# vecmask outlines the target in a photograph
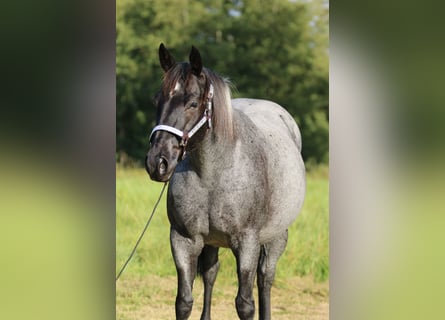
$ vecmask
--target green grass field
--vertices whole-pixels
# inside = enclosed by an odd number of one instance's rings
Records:
[[[328,196],[329,192],[328,171],[327,167],[318,167],[307,174],[307,191],[303,210],[289,229],[289,238],[287,247],[278,264],[275,285],[276,289],[289,289],[295,279],[312,279],[302,281],[306,284],[304,290],[321,295],[323,303],[327,303],[329,270],[329,227]],[[169,237],[169,224],[166,212],[165,194],[147,231],[135,254],[117,283],[117,311],[118,319],[147,319],[137,315],[136,310],[153,301],[158,301],[157,305],[165,303],[174,311],[173,305],[176,292],[176,272],[170,250]],[[127,169],[117,168],[116,175],[116,268],[118,272],[130,253],[142,230],[161,191],[163,184],[152,182],[144,169]],[[221,248],[220,253],[221,268],[215,286],[215,298],[227,295],[225,288],[236,288],[237,282],[235,260],[230,250]],[[165,316],[165,319],[172,318],[171,314]],[[147,314],[150,310],[146,310],[140,314]],[[322,289],[314,289],[323,284]],[[168,288],[166,293],[161,287]]]

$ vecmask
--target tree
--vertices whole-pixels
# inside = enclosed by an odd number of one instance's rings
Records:
[[[148,148],[148,132],[154,124],[155,112],[151,105],[151,98],[159,87],[162,74],[158,65],[157,48],[163,41],[179,60],[185,60],[192,44],[200,49],[206,66],[232,79],[236,88],[233,95],[273,100],[284,106],[294,117],[301,127],[303,141],[303,155],[306,161],[318,163],[327,161],[328,157],[328,8],[326,2],[322,0],[311,2],[280,0],[265,1],[261,0],[230,1],[214,0],[198,1],[175,0],[163,1],[117,0],[117,58],[116,63],[117,85],[117,151],[118,159],[123,153],[142,161]]]

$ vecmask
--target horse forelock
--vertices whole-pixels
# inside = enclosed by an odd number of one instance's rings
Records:
[[[184,81],[185,81],[187,72],[190,67],[187,63],[179,63],[165,73],[164,74],[163,80],[162,89],[165,95],[167,95],[177,87],[180,79]]]

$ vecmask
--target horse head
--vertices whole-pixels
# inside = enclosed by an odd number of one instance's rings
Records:
[[[162,87],[155,97],[155,103],[157,110],[157,124],[150,136],[150,142],[151,146],[146,156],[145,166],[152,180],[165,182],[169,180],[179,162],[184,156],[192,136],[203,131],[202,127],[211,128],[211,114],[213,87],[203,71],[201,56],[198,50],[193,45],[189,57],[189,63],[185,62],[178,63],[162,43],[159,48],[159,56],[160,64],[165,73]]]

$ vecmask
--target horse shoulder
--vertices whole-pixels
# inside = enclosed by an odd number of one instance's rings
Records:
[[[206,215],[208,211],[208,206],[209,202],[208,191],[202,183],[195,171],[191,170],[186,160],[178,165],[170,181],[167,199],[167,208],[169,220],[173,228],[183,231],[184,234],[195,235],[208,232],[209,227]]]

